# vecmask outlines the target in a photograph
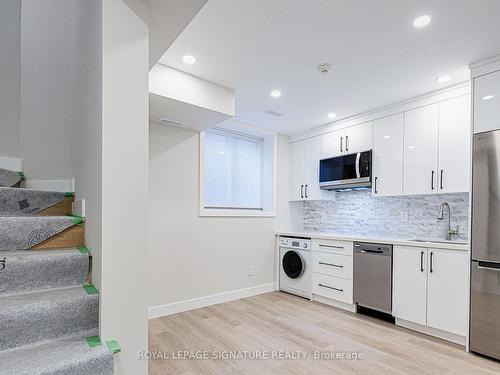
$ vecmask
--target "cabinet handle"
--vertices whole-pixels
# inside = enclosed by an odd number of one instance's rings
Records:
[[[318,286],[334,290],[341,292],[343,292],[343,289],[341,289],[329,286],[319,283]]]
[[[335,267],[341,268],[345,267],[343,265],[339,265],[330,263],[324,262],[319,261],[318,264],[323,265],[325,265]]]
[[[378,177],[375,177],[374,184],[374,188],[375,194],[378,194],[377,187],[377,183]]]
[[[303,191],[303,189],[304,185],[301,185],[301,198],[304,198]]]
[[[443,175],[444,171],[445,170],[441,169],[440,174],[440,189],[443,189]]]
[[[347,135],[346,137],[346,151],[350,150],[349,149],[349,139]]]
[[[421,272],[424,272],[423,263],[424,251],[421,251],[421,255],[420,258],[421,262],[420,266]]]
[[[343,152],[343,137],[341,137],[340,140],[340,151]]]
[[[435,172],[436,171],[432,170],[431,177],[431,190],[434,190],[434,176]]]
[[[433,273],[433,252],[430,252],[430,273]]]
[[[322,247],[334,248],[339,249],[344,249],[344,247],[343,246],[339,246],[329,245],[320,244],[317,246]]]
[[[308,198],[308,186],[306,183],[305,188],[305,198]]]

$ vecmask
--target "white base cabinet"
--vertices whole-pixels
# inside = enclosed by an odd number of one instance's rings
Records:
[[[450,333],[460,336],[466,336],[467,322],[468,261],[467,252],[463,251],[418,247],[394,246],[393,253],[393,314],[396,318]]]

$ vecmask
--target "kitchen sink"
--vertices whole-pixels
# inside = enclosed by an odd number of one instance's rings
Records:
[[[469,244],[465,241],[461,241],[443,240],[437,240],[431,239],[433,240],[415,239],[408,239],[408,241],[416,242],[429,243],[434,243],[451,244],[466,245]]]

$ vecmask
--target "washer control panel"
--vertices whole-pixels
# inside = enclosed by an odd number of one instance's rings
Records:
[[[280,240],[280,247],[293,248],[298,249],[309,250],[311,247],[311,240],[309,239],[300,238],[286,237],[280,237],[279,242]]]

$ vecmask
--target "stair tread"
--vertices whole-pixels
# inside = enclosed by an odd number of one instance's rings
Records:
[[[89,263],[89,255],[75,248],[66,248],[68,249],[46,250],[35,251],[31,250],[20,250],[4,252],[4,256],[0,259],[4,259],[3,263],[5,266],[0,272],[0,297],[2,296],[26,293],[64,287],[77,286],[85,283],[88,277]]]
[[[39,244],[71,227],[83,222],[83,218],[71,216],[0,216],[0,226],[2,229],[2,235],[0,238],[0,251],[26,250]],[[77,245],[72,243],[70,245]]]
[[[24,293],[0,296],[0,313],[9,310],[25,308],[31,305],[37,304],[41,304],[49,302],[67,301],[71,299],[80,299],[93,298],[93,295],[88,295],[81,285],[77,286],[74,286],[61,288],[44,290],[40,291],[35,291]]]
[[[14,374],[18,375],[59,374],[71,375],[82,374],[109,375],[113,374],[113,358],[111,354],[104,345],[90,348],[85,338],[97,334],[94,332],[86,332],[70,337],[49,341],[44,343],[19,347],[0,352],[0,375]]]
[[[99,294],[88,294],[81,286],[70,287],[2,296],[0,298],[0,322],[2,322],[2,333],[0,337],[0,350],[3,350],[70,336],[82,331],[97,329],[98,325],[98,316]]]

